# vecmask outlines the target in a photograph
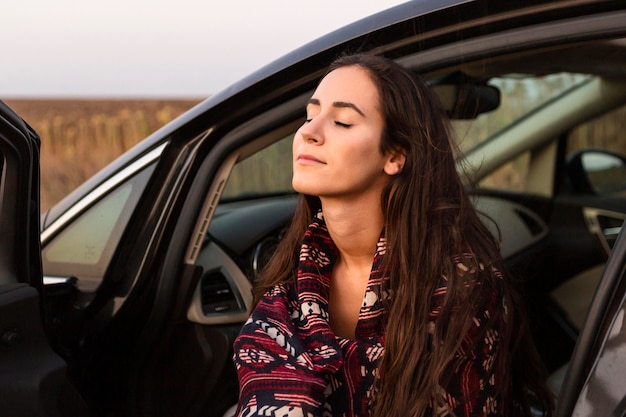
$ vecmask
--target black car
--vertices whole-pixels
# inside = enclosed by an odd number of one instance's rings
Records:
[[[270,255],[294,209],[295,196],[291,187],[291,137],[304,118],[305,103],[331,60],[342,53],[357,52],[386,55],[421,75],[439,96],[450,117],[461,152],[459,163],[476,206],[501,242],[503,257],[524,291],[535,340],[558,398],[556,416],[626,416],[626,238],[621,230],[626,210],[626,1],[503,1],[415,0],[366,18],[306,45],[197,105],[122,156],[39,217],[38,135],[3,103],[0,109],[0,416],[223,416],[237,401],[238,388],[232,358],[232,342],[249,314],[251,281]]]

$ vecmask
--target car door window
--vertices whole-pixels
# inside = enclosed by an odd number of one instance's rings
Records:
[[[86,210],[59,233],[43,248],[42,256],[44,275],[48,277],[76,277],[78,281],[78,288],[84,291],[92,291],[96,289],[102,280],[114,252],[117,247],[122,234],[145,186],[154,168],[153,164],[139,172],[113,190]]]
[[[284,138],[240,161],[234,166],[222,195],[223,201],[247,198],[256,198],[274,194],[283,194],[293,192],[291,184],[293,166],[292,165],[292,143],[294,134],[290,134]]]
[[[600,116],[580,125],[576,128],[568,135],[567,148],[567,154],[570,155],[578,151],[590,149],[607,151],[626,156],[626,143],[623,139],[626,134],[626,104],[612,111]]]

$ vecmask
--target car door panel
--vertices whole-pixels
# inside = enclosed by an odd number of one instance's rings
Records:
[[[33,224],[33,214],[37,213],[39,209],[38,199],[39,193],[39,139],[35,132],[4,103],[0,101],[0,150],[2,174],[0,185],[2,189],[1,232],[0,248],[2,252],[2,269],[3,273],[9,272],[16,275],[13,277],[19,281],[29,283],[37,288],[41,288],[41,273],[39,247],[39,236],[38,221]]]
[[[69,411],[83,410],[80,415],[88,415],[87,410],[81,406],[82,402],[71,385],[67,382],[65,361],[49,347],[41,321],[38,292],[26,283],[0,286],[0,335],[1,339],[0,356],[0,373],[3,377],[0,386],[0,408],[3,416],[66,416]]]
[[[141,369],[142,390],[135,406],[138,414],[157,417],[174,415],[183,416],[220,416],[230,403],[237,401],[236,379],[231,364],[231,346],[239,330],[241,324],[207,326],[187,320],[187,308],[190,303],[200,278],[203,274],[203,267],[186,265],[182,270],[172,308],[166,321],[162,323],[157,338],[153,339],[153,345],[144,350],[145,357]]]
[[[586,279],[585,288],[597,281],[596,277],[589,278],[590,271],[594,271],[606,261],[606,253],[596,237],[589,232],[588,225],[583,214],[583,206],[588,205],[589,200],[550,198],[532,194],[490,190],[479,190],[478,195],[488,199],[501,200],[502,209],[512,204],[518,205],[536,216],[539,220],[535,221],[529,216],[525,216],[530,235],[536,228],[539,232],[538,238],[519,251],[505,258],[511,273],[520,286],[524,296],[533,334],[538,350],[546,365],[548,372],[552,373],[559,369],[571,355],[577,339],[580,326],[574,315],[581,313],[569,311],[569,307],[583,310],[589,304],[593,291],[583,300],[570,298],[571,292],[566,286],[576,283],[575,289],[581,289],[581,279]],[[490,216],[496,223],[503,220],[496,203],[492,203],[493,207]],[[519,240],[519,234],[514,235],[506,234],[501,238]],[[539,229],[535,223],[544,224]],[[506,231],[508,225],[505,224],[502,230]]]
[[[81,400],[67,379],[65,362],[50,346],[45,331],[40,297],[43,290],[39,238],[39,139],[35,132],[4,103],[0,101],[0,206],[0,374],[4,376],[0,380],[0,408],[3,416],[64,416],[68,410],[84,410]]]
[[[622,232],[616,240],[615,247],[610,256],[595,294],[564,380],[555,417],[575,415],[580,416],[593,416],[606,415],[623,416],[626,409],[626,394],[625,373],[620,371],[623,367],[623,357],[626,350],[626,332],[624,332],[626,308],[626,233]]]
[[[587,196],[555,196],[551,205],[550,214],[546,219],[550,232],[540,244],[510,260],[517,275],[523,277],[528,310],[537,347],[550,373],[559,369],[571,355],[589,307],[610,249],[604,236],[605,227],[597,221],[596,213],[605,215],[602,224],[606,224],[607,212],[612,222],[618,222],[626,210],[623,200],[619,203],[614,199],[591,198]],[[527,206],[533,206],[533,197],[526,195],[518,200]]]

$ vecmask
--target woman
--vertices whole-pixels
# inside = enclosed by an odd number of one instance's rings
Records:
[[[299,416],[446,416],[530,415],[530,406],[543,406],[550,414],[550,397],[542,382],[511,290],[503,275],[498,245],[476,215],[456,170],[455,158],[444,115],[435,97],[421,80],[388,59],[355,54],[335,60],[306,105],[306,121],[296,133],[293,144],[293,187],[302,195],[289,231],[257,284],[255,292],[256,307],[235,343],[235,359],[241,387],[238,415]]]

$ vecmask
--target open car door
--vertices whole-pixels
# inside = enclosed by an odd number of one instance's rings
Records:
[[[626,231],[621,230],[613,248],[600,283],[597,289],[571,360],[558,401],[555,417],[578,416],[582,417],[605,416],[626,416],[626,327]]]
[[[86,415],[82,403],[66,380],[66,363],[50,347],[45,333],[41,299],[43,292],[39,228],[39,138],[35,132],[4,103],[0,101],[0,414],[5,417],[22,416],[60,416],[75,412]]]

